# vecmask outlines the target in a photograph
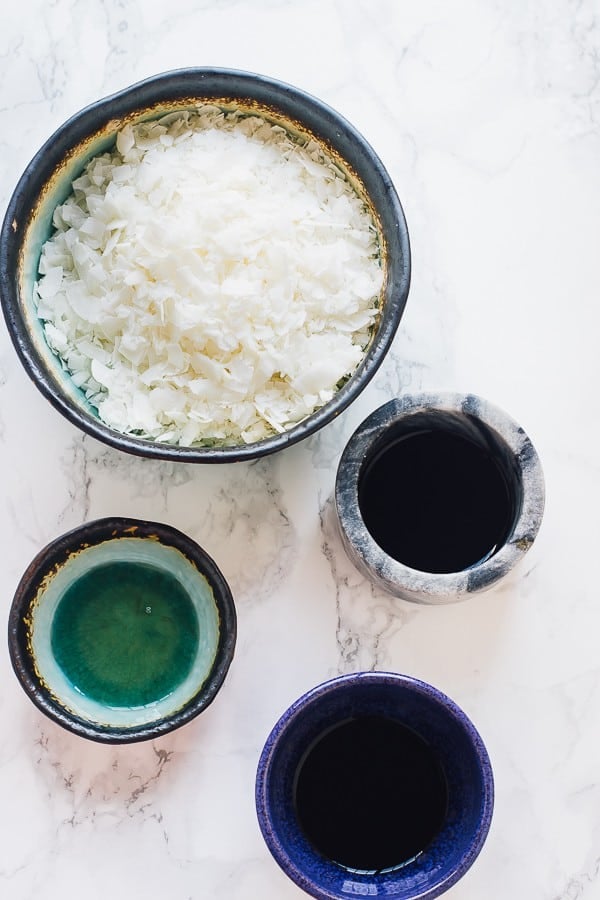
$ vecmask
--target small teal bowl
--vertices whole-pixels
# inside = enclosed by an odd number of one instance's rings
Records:
[[[321,684],[298,699],[280,718],[267,740],[258,765],[256,784],[256,805],[259,824],[269,850],[283,871],[304,891],[318,900],[345,900],[354,896],[379,896],[407,900],[432,900],[444,893],[466,873],[481,851],[489,830],[492,816],[494,792],[491,763],[481,737],[463,711],[449,698],[431,685],[410,677],[394,673],[361,672],[340,677]],[[409,728],[431,748],[439,759],[447,787],[447,809],[442,825],[435,838],[421,853],[392,870],[367,872],[346,868],[320,855],[303,831],[296,812],[295,793],[299,770],[310,751],[322,737],[336,726],[360,716],[382,716]],[[404,809],[396,809],[398,821]],[[386,805],[385,816],[389,819],[389,809]]]
[[[8,639],[11,662],[24,691],[43,713],[75,734],[103,743],[127,743],[156,738],[190,721],[212,702],[225,678],[233,656],[236,637],[236,613],[230,589],[213,560],[192,539],[167,525],[125,518],[105,518],[88,523],[54,540],[35,557],[18,585],[9,616]]]

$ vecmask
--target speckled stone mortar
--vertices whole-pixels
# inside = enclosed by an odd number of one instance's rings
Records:
[[[532,546],[541,524],[545,498],[544,478],[537,452],[524,430],[505,412],[483,399],[471,394],[439,393],[421,393],[394,399],[379,408],[366,418],[351,437],[340,459],[335,486],[335,507],[343,543],[351,560],[369,579],[388,592],[411,601],[436,604],[463,599],[470,594],[488,589],[510,572]],[[510,534],[501,548],[486,560],[459,572],[435,574],[415,570],[397,561],[382,550],[368,531],[359,509],[358,494],[361,473],[375,446],[379,448],[387,435],[397,437],[398,430],[410,421],[429,426],[443,423],[443,427],[469,438],[492,451],[511,477],[515,494],[516,515]]]

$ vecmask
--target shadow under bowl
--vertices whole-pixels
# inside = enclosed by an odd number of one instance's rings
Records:
[[[11,662],[21,685],[33,703],[49,718],[76,734],[102,743],[129,743],[156,738],[190,721],[211,703],[223,683],[233,657],[236,638],[236,613],[230,589],[213,560],[192,539],[168,525],[125,518],[107,518],[90,522],[54,540],[33,559],[18,585],[9,615],[8,639]]]
[[[270,78],[236,70],[195,68],[177,70],[152,77],[82,109],[57,129],[27,166],[10,200],[0,235],[0,295],[10,336],[27,373],[51,404],[77,427],[109,445],[137,455],[188,462],[225,462],[256,458],[274,452],[307,437],[332,420],[355,399],[371,379],[389,349],[405,307],[410,283],[410,252],[408,232],[402,208],[390,177],[373,149],[351,124],[321,101],[289,85]],[[69,195],[73,180],[78,177],[91,158],[114,147],[117,133],[124,125],[155,119],[173,112],[193,109],[202,103],[215,103],[226,109],[249,110],[285,127],[316,139],[346,173],[372,213],[380,233],[385,281],[381,294],[379,315],[361,364],[326,404],[286,431],[252,443],[178,446],[122,433],[105,424],[48,345],[36,309],[33,296],[41,250],[52,231],[53,212]]]

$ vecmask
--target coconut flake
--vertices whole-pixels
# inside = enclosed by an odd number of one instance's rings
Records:
[[[332,398],[339,383],[359,366],[376,317],[383,278],[377,231],[372,216],[344,174],[315,140],[303,140],[262,118],[209,106],[121,129],[114,150],[93,159],[73,185],[73,194],[54,213],[55,232],[42,249],[36,298],[48,342],[107,424],[119,431],[186,446],[200,442],[252,442],[286,430]]]

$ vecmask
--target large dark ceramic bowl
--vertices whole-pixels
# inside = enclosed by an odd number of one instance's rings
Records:
[[[8,639],[12,667],[28,697],[45,715],[75,734],[103,743],[129,743],[158,737],[190,721],[212,703],[224,680],[233,657],[236,638],[236,612],[229,587],[213,560],[190,538],[168,525],[125,518],[109,518],[92,521],[54,540],[32,560],[17,588],[9,616]]]
[[[344,118],[316,98],[284,83],[250,73],[221,69],[185,69],[158,75],[97,102],[74,115],[53,134],[28,165],[10,201],[0,236],[0,290],[4,313],[12,341],[29,376],[53,405],[75,425],[113,447],[143,456],[194,462],[227,462],[259,457],[297,442],[328,423],[352,402],[373,376],[391,344],[406,304],[410,278],[410,252],[407,228],[400,203],[387,171],[369,144]],[[53,210],[68,197],[73,179],[79,175],[90,158],[111,148],[124,121],[134,123],[215,100],[227,106],[251,109],[283,124],[310,134],[327,147],[363,195],[378,222],[384,258],[385,281],[380,304],[380,313],[361,365],[328,403],[287,431],[247,445],[221,446],[173,446],[118,432],[104,424],[48,346],[34,306],[33,294],[41,248],[51,232]]]
[[[394,673],[364,672],[343,676],[321,684],[297,700],[280,718],[267,740],[259,762],[256,785],[256,804],[259,823],[267,846],[282,870],[302,889],[318,900],[342,900],[350,896],[382,896],[405,900],[434,900],[464,876],[480,852],[489,831],[493,807],[493,778],[489,757],[478,732],[462,710],[448,696],[420,680]],[[434,839],[420,852],[399,865],[371,872],[340,865],[320,853],[299,822],[296,790],[302,765],[316,743],[340,724],[365,717],[382,717],[411,730],[439,760],[447,790],[445,813]],[[411,823],[406,821],[406,806],[392,806],[393,780],[399,777],[411,782],[415,770],[403,771],[399,759],[397,767],[391,767],[389,790],[381,792],[379,815],[396,834],[410,829]],[[348,778],[348,819],[363,831],[380,827],[373,810],[364,823],[351,801],[361,779],[371,778],[372,772],[354,770]],[[412,803],[417,815],[420,808],[418,796]],[[353,826],[343,823],[345,830]]]

